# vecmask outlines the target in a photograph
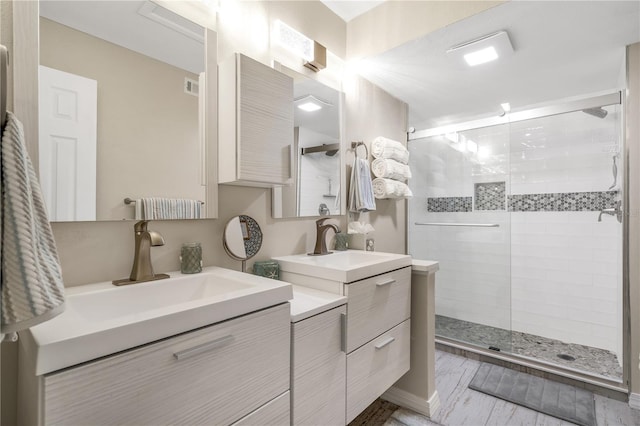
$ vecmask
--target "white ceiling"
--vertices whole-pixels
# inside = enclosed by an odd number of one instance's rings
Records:
[[[79,1],[75,0],[60,1],[54,0],[40,0],[40,16],[54,21],[177,67],[197,74],[204,70],[204,44],[203,40],[204,28],[151,2],[144,0],[126,0],[122,1],[110,0]],[[149,14],[140,13],[145,9],[149,10]]]
[[[366,59],[358,64],[359,73],[409,105],[409,125],[421,129],[499,114],[501,102],[509,102],[514,111],[531,105],[622,88],[624,80],[624,46],[640,41],[640,1],[510,1],[374,57]],[[515,51],[510,57],[474,67],[463,66],[446,54],[447,48],[501,30],[507,30]]]
[[[321,0],[325,5],[346,22],[348,22],[354,18],[366,12],[384,2],[384,0],[380,1],[360,0]]]

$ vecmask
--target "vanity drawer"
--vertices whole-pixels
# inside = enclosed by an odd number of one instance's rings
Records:
[[[353,282],[345,285],[345,293],[348,298],[347,353],[351,352],[387,330],[395,326],[410,317],[411,295],[411,267],[406,267],[394,271],[359,281]]]
[[[44,424],[131,424],[144,425],[179,424],[230,424],[285,392],[289,389],[290,333],[290,314],[289,303],[277,306],[75,367],[44,376]]]
[[[282,426],[290,424],[290,392],[288,391],[234,423],[230,426]]]
[[[398,325],[347,356],[347,424],[351,421],[409,370],[410,366],[410,320],[407,320]]]

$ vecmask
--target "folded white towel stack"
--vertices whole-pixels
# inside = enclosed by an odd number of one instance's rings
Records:
[[[376,206],[372,187],[371,174],[368,162],[366,159],[360,159],[356,157],[353,164],[350,183],[350,187],[348,203],[349,211],[354,212],[363,212],[376,210]]]
[[[2,135],[0,155],[2,196],[0,202],[0,220],[2,231],[1,256],[1,333],[11,333],[25,329],[50,319],[63,312],[65,307],[64,288],[60,264],[54,238],[48,218],[39,183],[26,149],[22,124],[11,113],[7,113],[7,122]]]
[[[402,182],[395,180],[383,178],[377,178],[373,180],[373,190],[375,197],[379,199],[390,198],[409,198],[413,196],[412,192],[408,186]]]
[[[147,220],[183,219],[197,219],[201,217],[201,204],[199,200],[183,199],[161,198],[142,198],[142,219]]]
[[[372,163],[372,171],[375,176],[379,178],[387,178],[403,181],[412,177],[410,169],[408,165],[400,163],[391,159],[377,158]]]
[[[379,136],[374,139],[371,145],[371,149],[372,155],[376,158],[392,159],[404,164],[408,164],[409,158],[409,151],[399,142]]]

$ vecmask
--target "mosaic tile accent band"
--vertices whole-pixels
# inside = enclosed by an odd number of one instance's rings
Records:
[[[599,211],[603,209],[615,207],[617,191],[605,191],[601,192],[542,193],[536,194],[519,194],[507,196],[508,211],[517,212],[558,211]],[[427,197],[427,212],[473,212],[472,197]],[[475,210],[504,210],[504,206],[497,208],[502,198],[498,198],[499,190],[495,188],[485,188],[481,189],[480,201],[476,200]],[[478,197],[478,187],[485,184],[476,184],[476,199]]]
[[[552,193],[513,195],[508,196],[509,211],[519,211],[523,212],[540,211],[599,211],[605,208],[611,208],[615,207],[617,191],[607,191],[605,192],[583,192],[561,193]]]
[[[431,197],[427,198],[427,212],[469,212],[473,211],[472,206],[472,197]]]
[[[505,182],[489,182],[485,183],[475,183],[475,196],[474,203],[475,201],[474,210],[506,210],[505,195],[506,195],[505,186]]]

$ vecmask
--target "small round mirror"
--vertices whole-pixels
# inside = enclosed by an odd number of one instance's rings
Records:
[[[261,247],[262,241],[262,232],[257,222],[251,217],[244,215],[239,215],[230,219],[225,228],[223,239],[223,243],[226,253],[234,259],[242,261],[242,271],[245,272],[245,262],[257,254]]]

